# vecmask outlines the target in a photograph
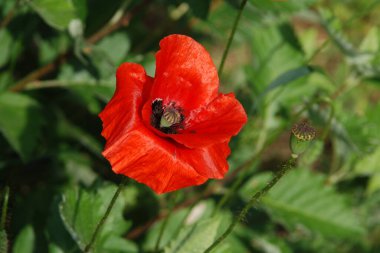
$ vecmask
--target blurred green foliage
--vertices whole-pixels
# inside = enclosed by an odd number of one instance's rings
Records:
[[[290,127],[305,117],[318,129],[317,140],[298,161],[296,169],[282,179],[215,252],[363,252],[374,253],[380,251],[380,62],[380,0],[360,1],[295,0],[273,1],[249,0],[239,24],[221,79],[221,91],[234,91],[249,115],[249,121],[240,134],[231,141],[230,180],[208,182],[209,186],[193,187],[180,192],[177,205],[160,242],[160,248],[165,252],[203,252],[224,230],[236,213],[252,195],[261,188],[291,155],[288,146]],[[115,86],[114,74],[118,65],[126,61],[141,63],[150,75],[154,75],[155,54],[160,39],[169,34],[177,33],[190,35],[206,47],[218,66],[241,0],[194,1],[190,0],[122,0],[112,1],[90,0],[7,0],[0,3],[0,206],[5,218],[0,221],[0,252],[82,252],[121,179],[113,173],[101,153],[104,142],[100,135],[101,123],[97,115],[112,96]],[[153,252],[163,218],[167,210],[167,196],[154,194],[146,187],[130,180],[118,201],[95,244],[94,252]],[[240,175],[243,182],[223,206],[212,215],[217,203]],[[207,200],[194,201],[206,191]],[[5,187],[10,187],[9,197]]]

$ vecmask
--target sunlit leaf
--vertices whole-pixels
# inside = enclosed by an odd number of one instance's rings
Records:
[[[188,226],[181,230],[177,238],[165,249],[165,253],[198,253],[202,252],[210,246],[217,237],[223,221],[224,216],[217,216],[217,217],[206,219],[192,225]]]
[[[178,236],[178,234],[185,225],[190,226],[195,223],[202,219],[209,217],[213,211],[214,205],[212,201],[201,201],[190,210],[188,208],[181,210],[175,212],[170,216],[160,242],[160,248],[166,246],[167,244]],[[144,243],[144,250],[147,251],[154,250],[158,235],[162,225],[163,220],[158,220],[151,228],[148,233]]]
[[[98,187],[94,187],[90,189],[86,189],[82,187],[71,187],[66,190],[63,196],[62,202],[60,206],[60,211],[61,217],[65,225],[72,237],[77,243],[79,247],[83,250],[90,241],[97,225],[100,219],[102,218],[111,199],[116,190],[116,187],[109,185],[108,186]],[[119,198],[112,210],[97,239],[94,246],[94,252],[104,252],[104,247],[109,247],[109,243],[108,240],[115,240],[115,237],[119,237],[128,230],[131,224],[124,219],[122,214],[124,207],[124,203],[122,198]]]
[[[300,168],[290,172],[271,190],[267,196],[263,198],[263,204],[273,219],[279,221],[289,229],[294,230],[297,226],[301,225],[307,228],[312,232],[321,234],[328,237],[337,238],[361,238],[365,232],[363,227],[359,222],[360,219],[353,213],[352,207],[349,207],[343,196],[339,195],[332,187],[325,185],[325,177]],[[251,186],[246,184],[242,197],[247,200],[257,191],[257,187],[252,187],[251,194],[247,194],[247,189]]]
[[[35,234],[32,225],[28,225],[22,229],[18,235],[15,241],[13,248],[13,252],[16,253],[32,253],[34,252],[35,238]]]
[[[44,19],[46,23],[57,29],[62,30],[67,28],[71,20],[77,18],[75,7],[72,0],[34,0],[28,2],[39,15]]]

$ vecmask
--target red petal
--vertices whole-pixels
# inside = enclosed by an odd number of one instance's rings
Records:
[[[189,148],[202,147],[210,145],[215,143],[228,142],[232,136],[236,135],[247,121],[247,116],[242,106],[232,93],[225,95],[221,94],[206,107],[204,107],[199,111],[193,111],[185,121],[185,128],[183,132],[174,135],[170,135],[170,137]]]
[[[165,105],[170,102],[176,102],[176,104],[184,109],[185,114],[194,109],[207,104],[217,96],[219,81],[216,69],[209,54],[204,47],[191,38],[183,35],[171,35],[160,41],[160,49],[156,55],[156,72],[151,99],[159,98],[163,99]]]
[[[203,176],[210,178],[214,178],[219,179],[223,178],[225,173],[228,171],[228,167],[227,158],[230,153],[230,149],[228,145],[228,142],[224,142],[197,149],[185,149],[180,153],[184,160],[191,164],[197,172]]]
[[[141,121],[140,111],[142,106],[143,100],[151,86],[152,79],[146,75],[145,71],[142,66],[132,63],[123,63],[118,69],[116,74],[117,84],[116,90],[113,97],[102,112],[99,115],[103,122],[103,129],[102,134],[107,141],[106,148],[118,140],[118,138],[135,127],[137,123]]]
[[[206,181],[208,177],[222,178],[228,168],[226,158],[229,154],[229,149],[227,143],[219,144],[214,146],[201,149],[189,149],[166,140],[156,135],[143,126],[130,132],[104,151],[103,154],[111,163],[114,172],[125,175],[149,186],[157,193],[163,193],[180,189],[185,187],[202,184]]]

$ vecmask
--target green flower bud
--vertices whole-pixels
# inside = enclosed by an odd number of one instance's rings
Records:
[[[307,121],[303,121],[299,123],[294,125],[292,129],[292,133],[290,139],[290,148],[292,152],[292,157],[296,158],[306,150],[314,139],[316,135],[316,131],[313,127],[309,125]]]

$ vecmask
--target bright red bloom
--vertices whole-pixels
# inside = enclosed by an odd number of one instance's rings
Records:
[[[132,63],[123,63],[116,72],[117,84],[115,94],[103,111],[99,115],[103,122],[103,129],[102,134],[107,141],[103,154],[110,162],[115,173],[123,174],[149,186],[157,193],[162,193],[204,183],[209,178],[222,178],[229,168],[226,159],[230,152],[228,145],[230,138],[238,133],[247,120],[246,114],[242,106],[235,98],[233,94],[224,94],[218,93],[219,80],[216,69],[208,52],[199,44],[191,38],[183,35],[171,35],[160,41],[160,49],[156,55],[156,72],[154,78],[147,76],[142,66]]]

